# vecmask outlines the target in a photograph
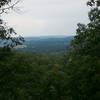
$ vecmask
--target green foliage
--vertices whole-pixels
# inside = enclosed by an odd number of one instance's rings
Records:
[[[56,86],[60,87],[64,80],[63,80],[64,78],[63,77],[64,73],[60,71],[60,65],[61,61],[60,60],[62,58],[56,59],[58,58],[50,58],[46,56],[41,56],[33,54],[27,54],[29,55],[19,52],[20,53],[13,51],[15,52],[9,52],[10,55],[7,57],[6,55],[5,59],[1,60],[0,63],[0,99],[3,100],[31,100],[35,99],[40,100],[47,100],[47,97],[49,99],[51,95],[54,97],[52,97],[54,100],[55,96],[52,95],[56,95],[58,95],[57,91],[57,87]],[[60,83],[59,84],[60,78],[62,78],[62,82]],[[56,88],[56,90],[52,90],[52,87]],[[59,60],[59,65],[58,63],[57,59],[58,60]],[[9,60],[9,58],[11,59],[13,60]],[[51,92],[55,91],[54,92],[54,93]],[[48,78],[51,77],[50,79]],[[57,66],[57,70],[56,68]]]
[[[96,60],[97,62],[97,58],[89,56],[73,55],[75,56],[71,56],[66,60],[68,60],[63,70],[67,73],[67,77],[69,77],[68,80],[68,84],[67,82],[68,88],[67,86],[68,96],[69,94],[70,98],[73,98],[70,100],[82,100],[80,99],[85,100],[99,100],[100,96],[99,95],[97,97],[97,93],[98,94],[100,93],[100,85],[99,87],[100,81],[99,82],[100,75],[96,72],[99,70],[98,67]]]
[[[88,5],[92,5],[92,7],[88,15],[90,20],[90,22],[86,25],[78,23],[80,24],[78,24],[77,35],[76,34],[75,38],[72,43],[72,47],[73,51],[74,51],[78,54],[85,55],[98,56],[100,57],[99,53],[100,49],[100,33],[99,35],[100,31],[100,7],[99,9],[100,4],[99,3],[100,1],[98,0],[97,4],[95,0],[91,0],[91,2],[88,2]]]
[[[73,36],[69,37],[60,37],[62,38],[55,36],[57,37],[49,37],[45,38],[47,37],[38,38],[40,37],[36,38],[37,37],[25,38],[25,40],[26,40],[22,46],[24,46],[22,48],[17,46],[16,49],[19,50],[27,52],[32,52],[44,55],[54,56],[58,55],[62,55],[69,51],[69,46],[71,41],[74,37]]]
[[[7,48],[13,48],[15,46],[20,44],[20,45],[24,42],[24,38],[20,36],[16,36],[17,34],[14,29],[7,26],[5,22],[1,19],[1,15],[4,13],[7,13],[7,10],[13,9],[15,5],[17,2],[14,4],[10,5],[11,1],[12,0],[0,0],[0,44]],[[5,7],[6,6],[8,7]]]
[[[100,64],[98,64],[98,62],[100,59],[100,10],[99,5],[100,7],[100,1],[98,0],[92,0],[87,3],[90,7],[91,5],[91,9],[88,15],[90,20],[90,21],[87,25],[81,24],[79,22],[78,26],[77,33],[73,41],[72,42],[71,46],[71,50],[69,54],[65,57],[67,61],[65,61],[65,66],[63,70],[66,72],[69,78],[68,80],[68,84],[66,85],[70,86],[67,88],[68,94],[69,95],[71,99],[68,100],[99,100],[100,98],[100,85],[99,87],[100,81]]]
[[[0,49],[0,79],[0,100],[100,100],[100,52],[99,54],[100,48],[100,20],[98,16],[100,16],[99,1],[91,0],[91,1],[87,3],[92,7],[90,13],[89,11],[89,15],[90,23],[86,25],[82,24],[78,24],[77,34],[72,42],[71,47],[71,51],[64,56],[53,57],[43,56],[35,54],[30,53],[28,54],[21,52],[11,51],[7,51],[3,49]]]

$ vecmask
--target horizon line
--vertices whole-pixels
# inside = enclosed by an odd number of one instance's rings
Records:
[[[24,38],[31,37],[59,37],[57,36],[61,37],[59,36],[64,37],[76,36],[74,35],[42,35],[38,36],[23,36]]]

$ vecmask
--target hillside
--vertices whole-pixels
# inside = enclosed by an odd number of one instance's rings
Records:
[[[78,0],[69,2],[69,0],[37,0],[36,4],[35,3],[24,3],[30,6],[29,10],[32,11],[30,8],[35,6],[37,7],[36,8],[34,13],[29,13],[30,17],[29,16],[25,17],[17,16],[17,15],[12,17],[11,20],[13,23],[13,19],[17,22],[19,27],[27,33],[26,36],[30,36],[28,32],[32,31],[32,33],[39,33],[36,35],[42,34],[43,29],[46,33],[51,33],[53,30],[53,33],[59,33],[58,35],[65,33],[63,29],[70,30],[76,22],[76,17],[80,18],[81,22],[77,23],[76,35],[73,37],[56,36],[36,37],[29,37],[25,38],[25,43],[23,37],[17,34],[13,27],[10,28],[3,19],[3,14],[8,14],[12,10],[17,11],[16,6],[17,1],[19,2],[20,0],[0,0],[0,57],[0,100],[100,100],[100,0],[88,0],[87,4],[90,9],[88,13],[88,20],[89,20],[87,24],[80,24],[86,20],[84,20],[85,16],[81,13],[79,17],[78,14],[81,9],[83,14],[84,11],[80,8],[84,8]],[[63,13],[65,16],[65,12],[67,5],[68,3],[68,8],[69,12],[67,12],[69,17],[63,16]],[[41,10],[41,6],[47,11],[40,11],[40,16],[38,10]],[[35,16],[31,18],[33,14],[36,15],[39,15],[38,17]],[[26,23],[24,24],[20,22],[22,17],[22,21]],[[68,26],[64,25],[61,25],[67,22]],[[56,28],[53,26],[57,26],[59,24],[60,27]],[[49,17],[50,23],[47,19],[47,15]],[[25,28],[25,24],[30,26]],[[36,24],[39,28],[34,27]],[[74,11],[72,14],[72,6]],[[58,19],[59,23],[55,23]],[[31,30],[31,22],[33,23]],[[46,27],[42,29],[40,26]],[[38,32],[34,32],[37,28]],[[60,28],[60,32],[54,32],[59,30]],[[19,19],[16,21],[16,16]],[[51,29],[49,31],[47,26]],[[76,4],[77,8],[73,5]],[[51,24],[50,27],[47,23]],[[71,22],[73,25],[70,27]],[[36,6],[38,3],[40,6]],[[52,14],[53,10],[55,13]],[[51,17],[54,18],[52,21]],[[72,17],[69,16],[70,13]],[[73,17],[75,19],[75,23],[74,21]],[[50,6],[46,4],[52,5]],[[44,7],[48,7],[47,9]],[[20,25],[22,24],[22,28]],[[60,20],[63,19],[63,21]],[[7,18],[8,19],[9,15]],[[63,18],[68,18],[66,19]],[[72,32],[67,32],[70,33]]]
[[[49,36],[47,37],[29,37],[25,38],[25,43],[21,46],[19,46],[15,47],[19,50],[21,50],[27,52],[32,52],[41,54],[46,55],[59,55],[63,54],[67,51],[69,50],[69,46],[70,42],[73,38],[72,36],[68,37],[63,36],[63,37],[58,36],[52,37],[53,36]]]

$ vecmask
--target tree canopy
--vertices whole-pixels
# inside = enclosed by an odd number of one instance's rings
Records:
[[[29,54],[21,52],[15,51],[13,51],[7,54],[9,56],[1,57],[0,60],[0,99],[3,100],[100,100],[100,1],[98,0],[91,0],[86,4],[91,7],[89,12],[88,14],[90,22],[86,25],[78,23],[78,28],[76,33],[77,33],[71,44],[71,48],[69,52],[65,56],[51,57],[34,54]]]
[[[19,1],[14,2],[16,3],[10,4],[12,1],[13,0],[0,0],[0,43],[4,45],[2,46],[9,48],[13,48],[15,46],[20,44],[20,45],[24,42],[24,38],[20,36],[18,36],[14,29],[10,27],[9,28],[6,24],[6,22],[4,22],[2,18],[1,19],[2,14],[7,13],[8,10],[9,12],[9,10],[14,8],[14,7]]]
[[[74,51],[75,50],[76,52],[81,54],[84,55],[98,56],[100,57],[99,53],[100,51],[100,7],[99,9],[100,5],[100,0],[92,0],[88,2],[87,5],[91,7],[91,9],[89,13],[88,14],[89,19],[90,21],[87,25],[79,23],[78,26],[77,32],[75,38],[72,43],[72,47]]]

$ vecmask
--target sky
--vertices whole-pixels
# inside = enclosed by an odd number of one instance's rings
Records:
[[[7,15],[4,15],[4,20],[7,21],[7,24],[15,29],[17,33],[21,35],[26,37],[33,36],[37,36],[60,35],[64,35],[68,36],[75,35],[77,27],[77,23],[87,23],[88,21],[88,14],[87,16],[88,11],[88,7],[86,5],[86,1],[88,0],[21,0],[14,11],[9,12]],[[19,9],[21,10],[16,10]]]

